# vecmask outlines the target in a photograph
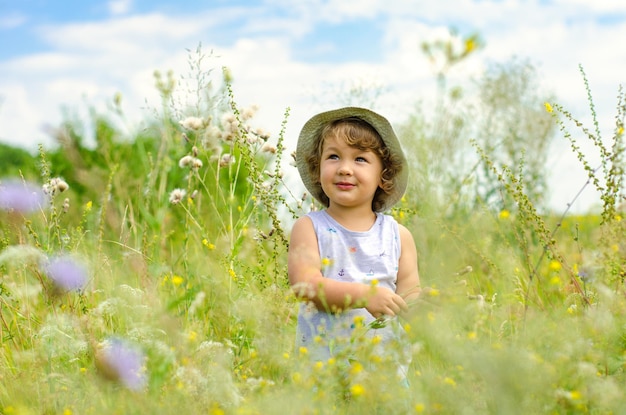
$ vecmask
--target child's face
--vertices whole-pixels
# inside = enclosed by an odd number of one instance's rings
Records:
[[[376,191],[381,184],[382,168],[382,163],[378,155],[369,150],[362,150],[348,145],[343,139],[335,137],[327,137],[323,144],[320,165],[320,182],[323,190],[330,200],[330,206],[355,207],[366,205],[370,207]]]

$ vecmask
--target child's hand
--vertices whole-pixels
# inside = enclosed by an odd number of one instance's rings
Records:
[[[365,307],[369,313],[376,318],[380,318],[384,316],[395,316],[409,309],[404,299],[399,295],[389,289],[378,287],[370,287],[370,294],[367,298],[367,303]]]

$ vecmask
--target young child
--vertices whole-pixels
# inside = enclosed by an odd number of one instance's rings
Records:
[[[420,290],[416,248],[411,233],[391,217],[382,213],[399,201],[406,189],[408,174],[405,157],[393,129],[385,118],[367,109],[350,107],[317,114],[305,124],[300,134],[296,152],[296,164],[307,190],[324,206],[324,210],[311,212],[297,220],[292,229],[288,260],[289,283],[302,301],[298,317],[297,346],[306,348],[313,359],[324,361],[335,356],[348,343],[356,322],[371,328],[366,335],[379,336],[381,348],[404,335],[395,317],[407,310],[407,302],[417,297]]]

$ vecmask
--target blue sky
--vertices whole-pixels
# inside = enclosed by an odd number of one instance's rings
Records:
[[[104,108],[116,93],[121,93],[130,129],[149,115],[145,107],[158,104],[158,95],[154,88],[153,72],[172,70],[178,75],[187,71],[188,49],[194,50],[201,42],[204,52],[213,51],[215,68],[229,67],[235,77],[235,94],[240,105],[259,105],[259,121],[266,130],[278,131],[286,107],[292,108],[287,134],[296,137],[299,127],[313,112],[345,104],[336,88],[379,88],[383,91],[374,108],[386,114],[392,122],[402,122],[416,101],[430,101],[436,90],[434,68],[420,51],[421,42],[448,39],[450,27],[465,35],[478,31],[485,43],[484,49],[448,73],[450,82],[463,82],[481,75],[491,63],[506,62],[514,57],[526,58],[537,67],[545,91],[554,93],[560,102],[581,118],[587,116],[586,94],[578,66],[583,65],[593,91],[601,122],[611,128],[615,110],[617,89],[626,76],[626,50],[618,43],[626,37],[626,2],[617,0],[451,0],[436,2],[421,0],[271,0],[244,1],[98,0],[0,0],[0,141],[33,149],[38,143],[51,144],[49,127],[58,126],[66,112],[85,118],[90,106]],[[554,180],[564,195],[554,197],[565,201],[586,177],[580,170],[570,188],[558,175]],[[554,161],[555,171],[565,171],[570,178],[577,162],[561,156]]]

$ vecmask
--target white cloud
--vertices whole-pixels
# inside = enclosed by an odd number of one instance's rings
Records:
[[[24,15],[19,13],[10,13],[7,15],[0,16],[0,29],[13,29],[23,25],[23,24],[27,22],[28,18]]]
[[[128,13],[132,8],[133,4],[133,0],[110,0],[107,5],[109,12],[113,15],[120,15]]]

